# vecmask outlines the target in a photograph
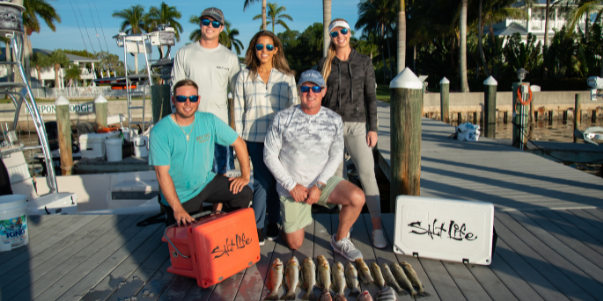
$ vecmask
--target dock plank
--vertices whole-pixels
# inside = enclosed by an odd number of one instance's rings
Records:
[[[603,233],[603,222],[588,212],[592,211],[594,212],[598,212],[598,210],[568,210],[568,211],[584,220],[589,226],[585,226],[585,230],[587,230],[592,233],[594,233],[598,236],[596,238],[601,241],[603,241],[603,235],[600,234]]]
[[[253,266],[247,269],[247,271],[241,282],[235,301],[247,301],[249,300],[260,301],[260,297],[264,288],[264,284],[270,269],[272,261],[272,257],[276,244],[274,241],[266,240],[265,245],[261,247],[260,255],[261,254],[260,261]]]
[[[572,210],[566,210],[562,211],[558,210],[553,211],[558,217],[568,222],[580,231],[584,233],[589,236],[599,244],[603,244],[603,232],[595,228],[583,218],[572,213]]]
[[[143,287],[136,296],[137,300],[144,301],[150,301],[157,300],[172,282],[172,281],[176,276],[166,271],[171,266],[171,262],[168,258]]]
[[[314,227],[315,221],[314,221],[305,228],[305,232],[304,241],[302,245],[299,249],[293,251],[293,256],[296,256],[300,263],[302,265],[304,260],[311,257],[316,267],[316,261],[313,254],[314,248],[313,249],[314,239]],[[305,287],[302,284],[300,292],[296,294],[296,300],[302,300],[301,298],[305,295],[307,291]],[[315,292],[315,294],[319,292],[317,289]],[[300,271],[302,267],[304,267],[300,265]],[[316,295],[317,297],[320,295]]]
[[[493,300],[473,275],[468,269],[467,265],[461,263],[447,262],[442,262],[448,273],[452,278],[464,296],[468,300]]]
[[[199,290],[204,291],[196,285],[196,280],[192,278],[189,278],[178,275],[174,276],[171,282],[161,294],[157,300],[162,301],[181,301],[190,293],[195,293],[199,291]],[[207,288],[209,289],[214,288],[213,287]]]
[[[29,234],[30,239],[35,237],[47,229],[54,226],[60,222],[62,218],[58,218],[54,215],[44,215],[42,216],[28,216],[28,220]]]
[[[283,237],[282,233],[275,242],[275,246],[270,263],[271,264],[274,259],[279,258],[283,263],[283,271],[284,271],[288,260],[292,257],[293,251],[287,246]],[[285,277],[283,277],[283,283],[278,290],[278,296],[281,297],[287,292],[288,288],[286,288]],[[264,300],[264,298],[270,294],[270,292],[266,284],[264,288],[261,295],[260,300]],[[264,279],[265,284],[266,279]]]

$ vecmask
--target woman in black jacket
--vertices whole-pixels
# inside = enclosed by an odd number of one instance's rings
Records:
[[[374,68],[369,57],[355,51],[350,45],[351,32],[349,24],[343,19],[335,19],[330,23],[329,28],[331,39],[329,47],[328,56],[319,62],[318,69],[322,74],[327,84],[327,93],[323,99],[322,105],[335,111],[341,116],[344,122],[344,138],[345,146],[357,169],[366,197],[366,203],[371,215],[373,227],[373,245],[378,248],[385,248],[387,244],[381,228],[381,216],[379,192],[374,171],[374,162],[371,148],[375,146],[378,138],[377,131],[377,113]],[[343,162],[336,174],[345,178],[344,170],[345,170]],[[366,130],[367,116],[368,118],[368,134]]]

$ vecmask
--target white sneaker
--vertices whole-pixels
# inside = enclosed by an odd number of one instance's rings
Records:
[[[383,230],[379,229],[380,230],[373,230],[372,236],[373,240],[373,243],[374,247],[381,249],[386,248],[387,246],[387,242],[383,234]]]
[[[350,239],[346,238],[341,239],[339,242],[335,241],[335,235],[333,235],[331,241],[331,245],[334,251],[340,254],[345,258],[350,261],[354,261],[357,259],[363,259],[362,253],[358,250],[356,248],[353,244]]]

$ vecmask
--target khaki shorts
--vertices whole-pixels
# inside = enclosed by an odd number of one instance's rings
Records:
[[[304,228],[313,221],[311,214],[311,206],[304,202],[297,202],[291,197],[280,196],[280,202],[281,214],[283,221],[283,231],[286,233],[291,233]],[[333,176],[327,181],[325,189],[322,192],[317,204],[331,209],[335,206],[335,204],[327,203],[328,198],[334,189],[343,179],[337,176]]]

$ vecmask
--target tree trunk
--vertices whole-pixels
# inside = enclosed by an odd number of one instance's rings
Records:
[[[549,24],[549,16],[550,0],[546,0],[545,19],[545,30],[543,48],[543,58],[545,61],[543,68],[543,78],[547,78],[546,55],[546,53],[548,49],[548,44]]]
[[[461,88],[461,92],[469,92],[468,82],[467,77],[467,62],[466,58],[467,40],[467,20],[468,0],[462,0],[461,4],[460,27],[460,41],[459,62],[460,66],[459,67],[460,72]]]
[[[387,66],[385,62],[385,58],[383,49],[383,45],[381,45],[381,54],[383,62],[384,81],[388,82],[387,81],[387,77],[386,72]]]
[[[262,0],[262,14],[263,30],[266,30],[267,27],[266,22],[267,24],[266,7],[266,0]]]
[[[38,66],[36,66],[37,73],[38,77],[38,80],[40,84],[40,85],[44,86],[42,85],[41,72],[41,68]]]
[[[493,24],[492,20],[490,20],[490,22],[489,33],[492,41],[492,45],[494,45],[495,41],[494,37]]]
[[[31,75],[31,67],[30,62],[33,54],[33,50],[30,38],[31,37],[27,34],[23,35],[24,38],[23,57],[25,76],[28,83],[30,87],[32,86]]]
[[[332,0],[323,0],[323,53],[323,57],[326,57],[328,53],[328,49],[330,38],[328,28],[331,21],[331,16]]]
[[[417,52],[416,45],[414,45],[413,48],[413,71],[414,69],[415,73],[417,73],[416,64]]]
[[[398,70],[398,74],[404,70],[405,66],[406,44],[406,27],[405,4],[405,0],[400,0],[400,10],[398,16],[398,60],[397,64]]]
[[[483,32],[482,13],[482,4],[483,0],[479,0],[479,6],[478,35],[478,44],[481,63],[486,77],[490,77],[490,74],[485,57],[483,50],[483,45],[482,40],[483,36]]]
[[[55,71],[55,87],[56,89],[60,88],[59,81],[58,71],[60,67],[61,66],[57,64],[56,63],[54,67]]]
[[[588,26],[589,28],[589,15],[587,12],[587,15],[585,17],[585,31],[584,29],[585,34],[586,42],[589,42],[589,38],[590,36]]]
[[[388,56],[390,68],[390,77],[393,78],[394,78],[394,76],[393,74],[395,69],[394,69],[392,61],[391,52],[390,48],[389,39],[385,41],[387,41],[388,51]]]

